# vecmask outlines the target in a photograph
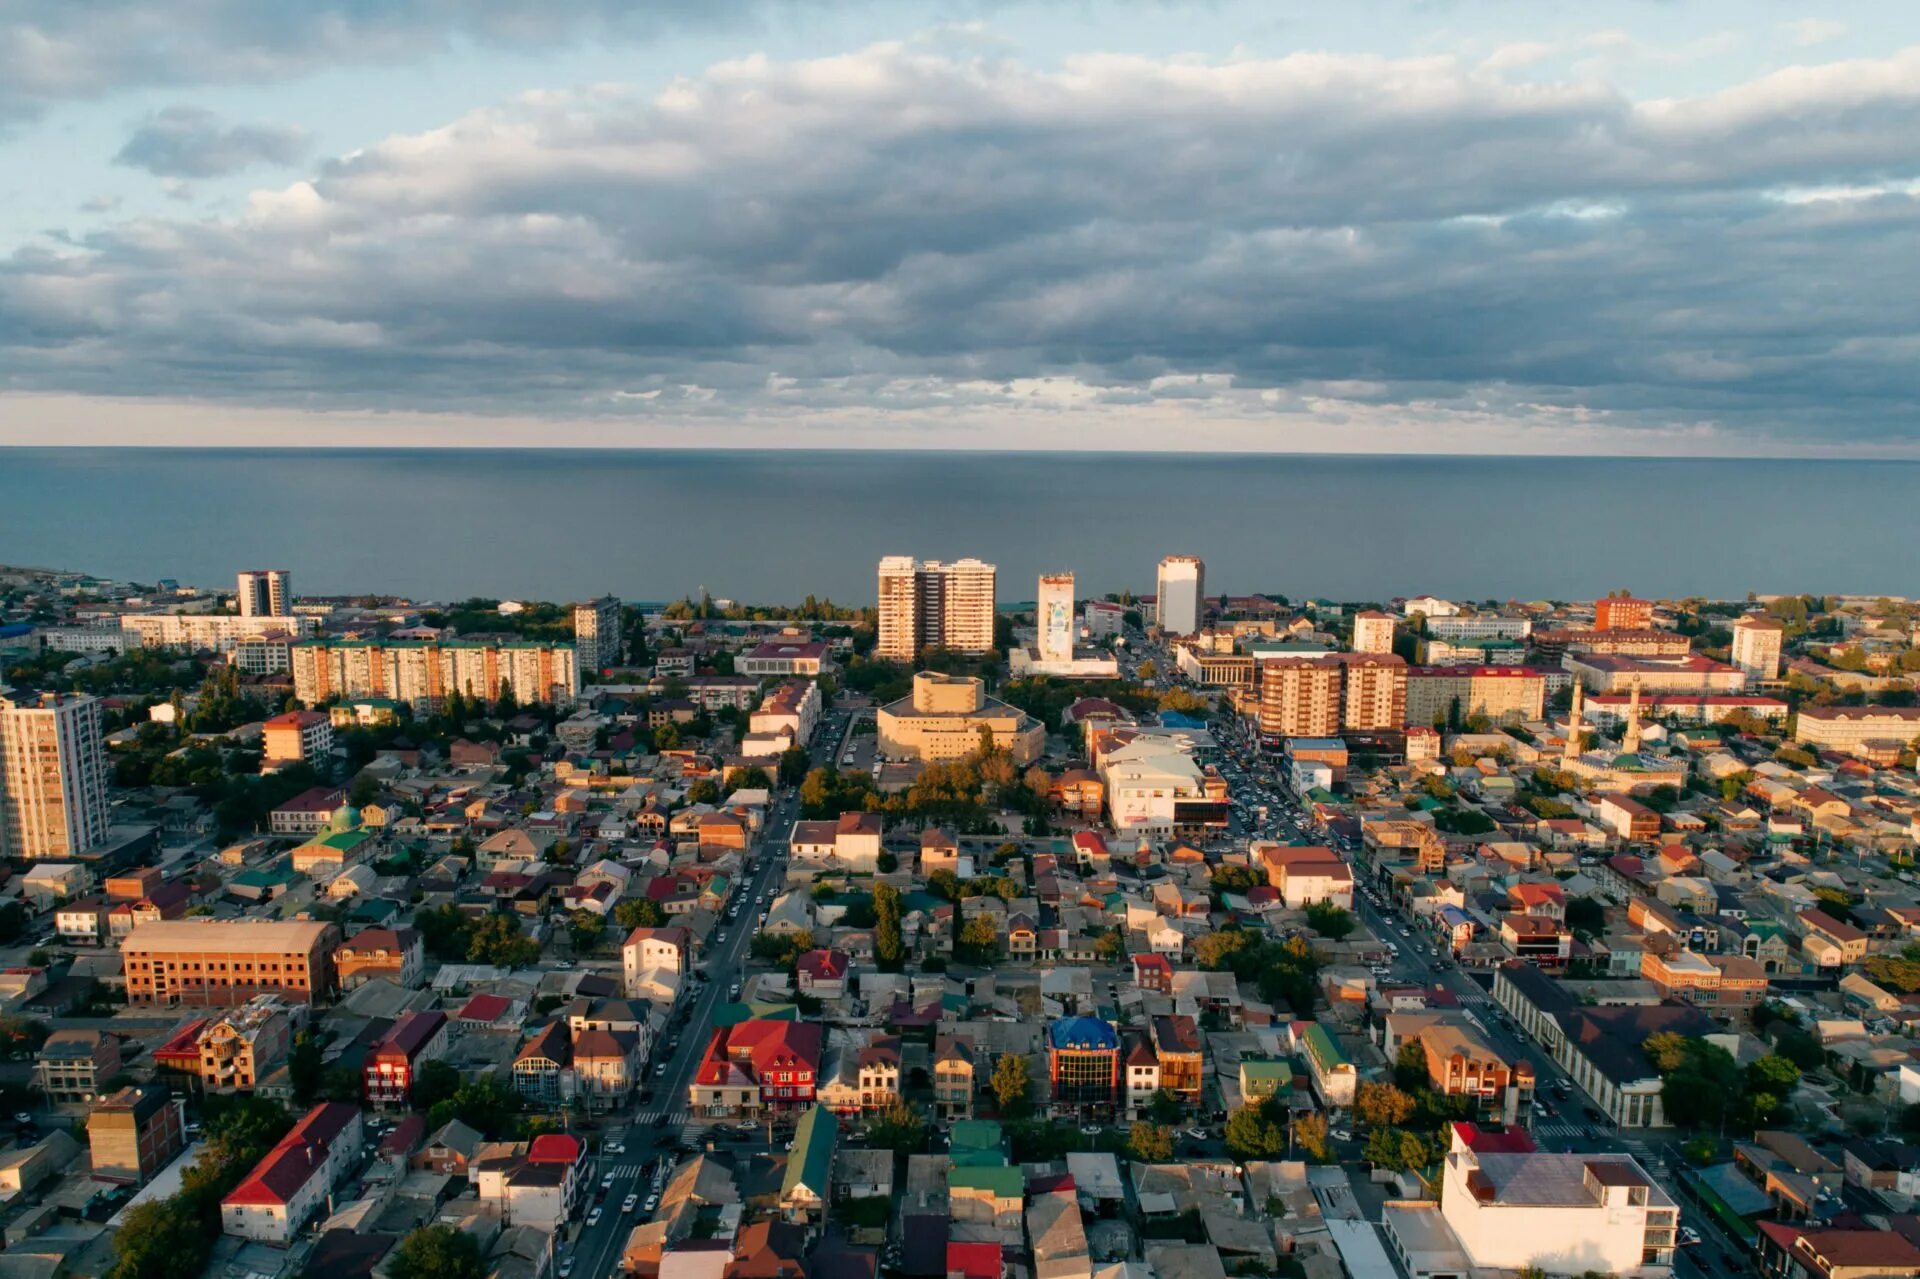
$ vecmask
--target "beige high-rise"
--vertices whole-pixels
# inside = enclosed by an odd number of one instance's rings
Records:
[[[1161,560],[1156,573],[1156,608],[1160,632],[1169,635],[1190,635],[1200,631],[1205,615],[1205,564],[1198,556],[1172,555]]]
[[[0,853],[29,860],[64,860],[95,846],[107,838],[110,814],[104,744],[98,700],[88,695],[51,693],[0,697]]]
[[[904,555],[881,558],[878,573],[878,636],[875,656],[893,661],[911,661],[923,648],[940,647],[966,653],[985,653],[993,648],[997,569],[972,557],[950,562],[918,561]]]
[[[1355,614],[1351,649],[1357,653],[1392,653],[1395,624],[1393,618],[1386,613],[1369,610]]]
[[[1045,662],[1070,662],[1073,657],[1075,602],[1074,595],[1075,579],[1072,573],[1044,574],[1039,577],[1036,601],[1036,620],[1039,658]]]
[[[582,674],[591,674],[618,663],[622,655],[620,628],[621,604],[615,596],[609,595],[572,606],[576,648]]]
[[[1750,681],[1769,681],[1778,679],[1784,631],[1782,624],[1770,618],[1744,617],[1733,623],[1730,662],[1744,671]]]
[[[289,616],[292,597],[289,571],[276,569],[243,571],[238,574],[237,582],[238,610],[241,617]]]

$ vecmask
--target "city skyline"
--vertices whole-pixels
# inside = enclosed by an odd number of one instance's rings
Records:
[[[1345,9],[1289,4],[916,0],[889,7],[740,0],[718,5],[582,6],[560,20],[511,2],[470,13],[414,4],[314,6],[266,20],[219,2],[161,17],[132,6],[24,5],[0,51],[0,169],[20,176],[0,206],[0,444],[651,447],[1910,457],[1919,455],[1912,360],[1920,13],[1868,1],[1754,13],[1730,0],[1609,9],[1391,0]]]

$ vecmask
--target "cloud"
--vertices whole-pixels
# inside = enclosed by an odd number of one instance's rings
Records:
[[[308,134],[298,127],[257,124],[224,125],[212,112],[178,104],[158,111],[137,126],[114,158],[114,164],[141,169],[162,178],[203,179],[228,175],[258,164],[291,165],[305,156],[310,144]]]
[[[328,162],[228,219],[135,220],[0,261],[0,384],[20,392],[137,395],[238,405],[703,424],[946,421],[995,413],[1063,424],[1142,404],[1185,421],[1266,421],[1279,442],[1303,420],[1362,432],[1420,423],[1436,432],[1583,432],[1920,447],[1915,366],[1899,340],[1912,334],[1920,222],[1920,51],[1781,72],[1696,99],[1639,101],[1601,81],[1516,78],[1444,57],[1392,59],[1311,54],[1220,63],[1091,55],[1042,71],[1002,57],[890,44],[811,61],[731,60],[649,96],[613,88],[535,93]]]
[[[1850,29],[1846,23],[1832,20],[1810,18],[1779,23],[1780,33],[1798,47],[1812,47],[1840,38],[1848,33]]]

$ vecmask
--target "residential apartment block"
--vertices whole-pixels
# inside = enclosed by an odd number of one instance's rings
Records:
[[[1732,625],[1731,663],[1745,672],[1750,681],[1771,681],[1779,678],[1784,634],[1784,625],[1770,617],[1747,616],[1739,619]]]
[[[109,825],[108,779],[98,699],[84,694],[45,693],[0,697],[0,855],[29,860],[63,861],[97,846],[107,840]]]
[[[239,616],[245,618],[266,617],[283,618],[292,615],[291,573],[282,569],[241,571],[237,576],[237,604]]]
[[[938,647],[965,653],[983,653],[993,649],[996,588],[996,566],[971,558],[951,562],[919,561],[907,556],[887,556],[879,562],[877,658],[911,662],[923,648]]]
[[[595,673],[619,663],[623,655],[621,631],[621,604],[616,596],[608,595],[572,605],[574,645],[581,673]]]
[[[1160,561],[1156,574],[1156,607],[1158,628],[1163,635],[1176,636],[1195,634],[1201,629],[1206,611],[1205,564],[1199,557],[1187,555],[1171,555]]]
[[[508,688],[519,703],[549,703],[562,708],[573,706],[581,683],[577,649],[570,643],[527,640],[371,640],[314,639],[298,642],[291,648],[295,696],[310,707],[330,697],[383,697],[409,703],[418,714],[434,709],[452,692],[490,705]]]

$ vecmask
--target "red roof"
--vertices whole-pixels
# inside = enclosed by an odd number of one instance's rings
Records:
[[[1081,830],[1075,832],[1072,838],[1073,845],[1077,851],[1083,852],[1091,856],[1104,857],[1111,856],[1103,838],[1097,832]]]
[[[196,1067],[199,1056],[197,1039],[211,1020],[206,1017],[198,1017],[185,1022],[166,1043],[154,1051],[153,1058],[159,1064],[177,1064],[189,1068]]]
[[[286,1206],[311,1177],[321,1169],[334,1142],[360,1117],[359,1107],[348,1103],[330,1102],[314,1106],[222,1201],[222,1205]]]
[[[1475,1153],[1531,1153],[1537,1148],[1525,1130],[1516,1126],[1503,1129],[1484,1129],[1467,1122],[1455,1122],[1451,1125],[1455,1137]]]
[[[950,1241],[947,1246],[946,1268],[948,1275],[960,1274],[969,1279],[1001,1279],[1003,1264],[1001,1245],[997,1242],[958,1242]]]
[[[816,949],[800,955],[796,961],[796,970],[805,973],[816,980],[832,980],[845,978],[849,964],[849,957],[829,949]]]
[[[1159,954],[1136,954],[1132,958],[1137,973],[1155,971],[1171,975],[1172,969],[1170,961],[1167,956]]]
[[[580,1162],[584,1155],[584,1146],[578,1137],[563,1133],[546,1133],[533,1137],[526,1156],[529,1163],[563,1164],[570,1165]]]
[[[484,993],[473,995],[456,1016],[458,1020],[490,1024],[496,1021],[510,1009],[512,1000],[500,995]]]
[[[798,1069],[817,1072],[822,1052],[823,1030],[821,1024],[754,1019],[715,1030],[698,1071],[698,1083],[717,1084],[728,1079],[728,1066],[745,1064],[756,1077],[767,1071]]]

